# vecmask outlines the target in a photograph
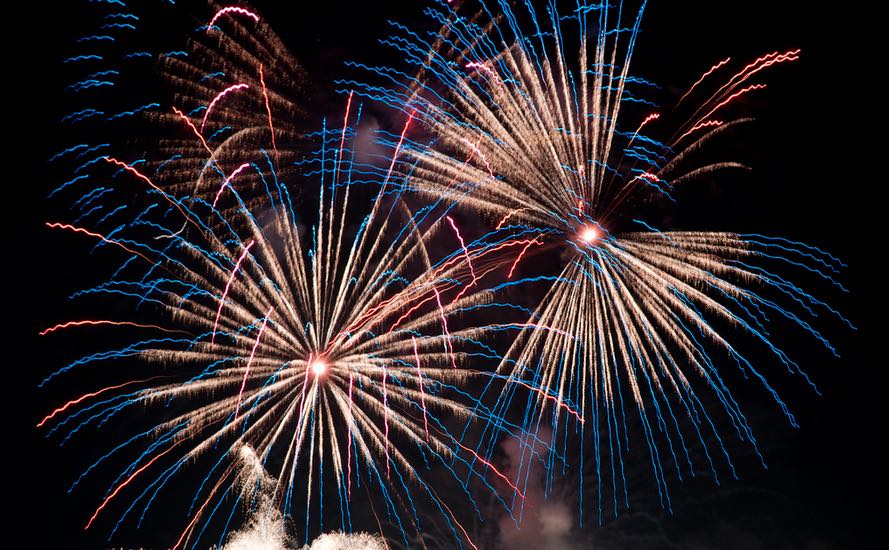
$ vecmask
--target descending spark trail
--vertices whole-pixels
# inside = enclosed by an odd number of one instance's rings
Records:
[[[266,84],[264,76],[263,65],[260,63],[259,72],[265,107],[268,117],[268,122],[272,145],[275,155],[276,163],[279,163],[279,154],[276,142],[275,132],[271,108]]]

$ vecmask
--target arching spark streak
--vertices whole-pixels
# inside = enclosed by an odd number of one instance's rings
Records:
[[[268,121],[272,145],[275,155],[276,165],[279,161],[279,155],[277,146],[274,126],[270,103],[267,89],[264,77],[263,65],[260,63],[259,71],[263,97],[266,110],[268,117]]]
[[[214,322],[214,325],[211,338],[211,343],[215,343],[215,337],[218,327],[219,320],[227,297],[232,284],[241,264],[248,254],[255,241],[250,241],[246,246],[241,254],[232,270],[231,274],[223,292]]]
[[[208,106],[202,119],[200,130],[203,133],[208,118],[216,104],[227,95],[235,91],[249,89],[249,85],[245,83],[242,83],[233,85],[225,89],[216,96],[214,98]]]
[[[266,314],[264,318],[251,352],[245,371],[244,377],[242,381],[238,396],[237,404],[233,421],[237,421],[243,394],[249,376],[251,364],[252,364],[263,333],[267,325],[269,319],[275,307],[271,307]]]
[[[58,324],[39,332],[40,337],[61,329],[72,327],[109,325],[118,326],[130,326],[140,328],[148,328],[155,329],[170,333],[191,334],[186,331],[166,328],[159,325],[149,324],[143,324],[127,321],[97,320],[83,320],[79,321],[71,321]]]
[[[453,368],[457,369],[456,361],[451,344],[450,333],[448,329],[447,318],[442,303],[440,294],[437,288],[433,286],[433,290],[435,298],[440,314],[442,329],[446,337],[446,346],[450,355]]]
[[[217,193],[212,204],[215,209],[218,201],[226,187],[230,185],[234,177],[244,170],[250,167],[252,165],[249,163],[244,163],[239,166],[225,179]]]
[[[208,25],[208,32],[214,26],[218,19],[227,14],[237,14],[246,16],[254,20],[257,24],[261,18],[255,13],[243,8],[234,6],[229,6],[221,9],[215,14]]]
[[[677,105],[683,101],[693,90],[711,74],[721,67],[728,63],[731,59],[731,57],[727,57],[727,58],[719,62],[712,67],[701,76],[678,101]]]

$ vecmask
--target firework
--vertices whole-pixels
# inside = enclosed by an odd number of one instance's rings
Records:
[[[479,329],[456,327],[461,313],[486,303],[478,281],[503,264],[492,252],[522,244],[520,240],[465,243],[448,210],[411,212],[402,198],[404,184],[393,171],[410,118],[399,138],[375,137],[392,158],[379,165],[355,162],[361,105],[348,98],[341,127],[312,134],[319,149],[300,159],[287,158],[288,173],[301,173],[296,187],[276,170],[283,156],[264,80],[270,77],[261,64],[256,68],[263,94],[251,98],[259,115],[226,112],[221,106],[256,83],[233,84],[212,95],[208,86],[186,86],[176,100],[193,99],[206,105],[201,120],[174,107],[169,118],[186,127],[189,146],[163,144],[156,153],[164,157],[172,148],[186,153],[162,161],[127,162],[104,154],[86,164],[91,179],[128,187],[128,203],[118,205],[97,187],[82,193],[72,206],[86,209],[75,224],[50,222],[48,227],[72,232],[126,256],[109,280],[75,295],[132,298],[137,312],[153,322],[101,319],[65,322],[40,332],[48,336],[58,331],[124,327],[158,334],[117,349],[85,356],[49,376],[41,385],[52,384],[98,362],[139,357],[146,375],[92,391],[56,408],[39,423],[50,435],[64,434],[63,442],[80,431],[107,423],[139,406],[158,412],[161,421],[113,448],[76,480],[75,487],[108,459],[135,453],[135,459],[115,479],[86,524],[87,528],[123,507],[111,536],[126,518],[137,516],[140,525],[161,491],[191,463],[213,465],[198,484],[175,548],[197,545],[213,521],[224,521],[223,503],[233,504],[220,543],[240,502],[251,499],[239,488],[245,467],[244,449],[250,448],[276,481],[270,504],[294,521],[298,515],[307,542],[313,529],[352,530],[352,500],[368,501],[380,531],[392,525],[407,544],[407,533],[419,531],[424,521],[414,502],[415,495],[426,496],[456,540],[472,543],[437,485],[429,484],[417,464],[437,463],[460,488],[472,480],[493,489],[487,477],[495,477],[522,495],[464,436],[451,435],[450,427],[490,415],[462,389],[468,377],[485,375],[465,368],[470,357],[489,354],[487,346],[474,339]],[[207,137],[222,118],[245,127],[214,149]],[[289,190],[315,183],[319,192],[315,211],[297,203]],[[454,250],[436,259],[426,246],[444,230]],[[203,33],[216,34],[219,18],[238,15],[253,21],[252,11],[222,10]],[[168,60],[168,74],[198,75],[192,65]],[[251,160],[257,148],[242,137],[267,140],[262,162]],[[229,44],[236,54],[231,64],[241,67],[249,51]],[[228,168],[220,160],[223,148],[234,159]]]
[[[733,65],[729,59],[718,62],[688,89],[676,110],[661,110],[645,96],[655,85],[628,72],[643,12],[605,3],[581,5],[561,15],[552,2],[543,13],[537,13],[532,2],[481,4],[480,13],[466,17],[444,3],[425,12],[440,31],[423,35],[394,23],[394,35],[385,41],[415,66],[415,78],[396,78],[411,72],[355,64],[365,71],[387,79],[384,86],[344,81],[365,96],[412,114],[433,137],[405,144],[411,186],[420,192],[487,215],[493,228],[503,233],[540,231],[539,237],[519,254],[534,255],[558,250],[560,270],[515,280],[512,268],[501,286],[544,285],[527,327],[519,332],[501,361],[497,371],[511,380],[530,380],[549,391],[532,394],[524,409],[524,428],[531,434],[550,424],[555,448],[561,435],[577,434],[591,444],[596,467],[595,489],[601,523],[605,500],[611,500],[615,515],[627,498],[623,459],[629,451],[628,415],[635,410],[664,506],[670,507],[664,473],[665,463],[694,472],[686,441],[699,440],[715,476],[720,461],[735,473],[728,452],[704,405],[717,401],[739,437],[755,445],[754,434],[726,382],[725,359],[762,386],[795,426],[794,416],[760,370],[740,352],[740,341],[762,345],[777,363],[809,380],[768,331],[768,319],[777,317],[802,329],[833,355],[837,351],[808,320],[822,311],[844,320],[834,309],[771,269],[789,270],[834,284],[843,263],[819,249],[782,238],[721,232],[661,231],[634,213],[640,201],[670,205],[676,185],[721,168],[744,168],[733,161],[694,166],[689,158],[706,142],[749,119],[731,117],[734,102],[765,87],[758,79],[766,68],[797,60],[800,50],[769,53],[747,64]],[[494,410],[507,410],[516,393],[512,384],[500,396]],[[558,403],[572,402],[583,416],[564,414]],[[546,422],[543,396],[558,395]],[[661,129],[684,112],[672,134]]]

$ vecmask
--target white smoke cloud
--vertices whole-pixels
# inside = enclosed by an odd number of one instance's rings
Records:
[[[302,550],[386,550],[385,542],[378,536],[365,533],[345,534],[347,533],[328,533],[322,535],[313,541],[310,545],[304,546]]]
[[[379,536],[363,533],[348,534],[336,532],[323,534],[309,544],[300,548],[289,539],[283,517],[269,496],[274,480],[264,470],[259,458],[250,446],[244,445],[240,450],[240,457],[242,465],[240,480],[242,493],[246,495],[256,495],[255,506],[250,518],[245,526],[231,535],[221,550],[386,550],[386,544]]]

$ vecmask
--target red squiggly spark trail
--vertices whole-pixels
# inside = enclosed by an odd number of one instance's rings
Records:
[[[635,139],[644,126],[651,121],[659,118],[661,114],[657,113],[652,113],[645,118],[637,129],[632,136],[627,146],[628,147]]]
[[[708,76],[726,64],[731,60],[731,56],[721,61],[716,64],[703,74],[689,89],[680,99],[677,103],[677,105],[680,103]]]
[[[136,477],[159,459],[177,447],[184,440],[180,440],[165,451],[157,455],[136,471],[116,488],[103,502],[96,510],[84,528],[84,531],[88,529],[101,511],[108,503],[111,500],[126,486]]]
[[[46,222],[46,226],[52,228],[65,229],[84,234],[101,239],[104,242],[117,245],[125,250],[142,258],[153,265],[159,265],[140,252],[133,250],[120,242],[108,238],[98,233],[92,232],[86,229],[74,226],[70,224],[66,224],[54,222]]]
[[[268,119],[272,145],[275,155],[276,164],[279,164],[279,155],[276,143],[275,131],[273,124],[273,120],[267,88],[264,77],[263,65],[260,63],[259,71],[263,97]]]
[[[673,144],[677,143],[692,133],[700,129],[708,127],[716,127],[721,126],[724,122],[717,120],[709,120],[697,124],[680,136]]]
[[[524,500],[525,496],[523,492],[506,476],[497,469],[491,462],[486,460],[474,450],[462,444],[458,440],[454,439],[455,443],[464,450],[470,453],[483,464],[491,469],[496,475],[502,479]]]
[[[131,385],[155,380],[162,377],[158,376],[145,379],[129,381],[118,385],[107,387],[97,391],[85,394],[78,398],[69,401],[56,409],[42,420],[36,427],[42,427],[47,422],[53,418],[58,414],[63,412],[72,406],[91,398],[113,390],[119,389]]]
[[[43,330],[38,333],[41,336],[63,329],[71,327],[108,325],[119,326],[129,326],[141,328],[150,328],[159,330],[170,333],[191,334],[186,331],[166,328],[158,325],[148,324],[143,324],[127,321],[99,320],[81,320],[79,321],[72,321],[61,323]]]
[[[179,116],[192,131],[200,141],[204,147],[212,157],[213,152],[204,138],[198,130],[194,125],[188,116],[177,108],[173,106],[174,113]]]
[[[526,244],[521,251],[512,265],[507,275],[507,279],[511,279],[514,271],[517,266],[522,258],[530,247],[535,244],[540,245],[544,243],[537,241],[537,237]]]
[[[202,231],[202,227],[189,216],[179,203],[155,184],[146,176],[130,165],[114,158],[106,156],[102,158],[107,162],[120,167],[133,174],[140,179],[144,181],[157,191],[169,202],[178,209],[185,219],[190,222],[200,231]]]
[[[699,119],[703,120],[709,117],[719,109],[732,101],[738,97],[748,92],[752,91],[766,88],[766,84],[754,84],[740,90],[729,96],[729,97],[718,104],[705,115]]]
[[[521,208],[515,209],[511,211],[504,215],[498,223],[495,228],[497,230],[501,229],[504,223],[510,218],[517,213],[528,209],[523,207]]]

